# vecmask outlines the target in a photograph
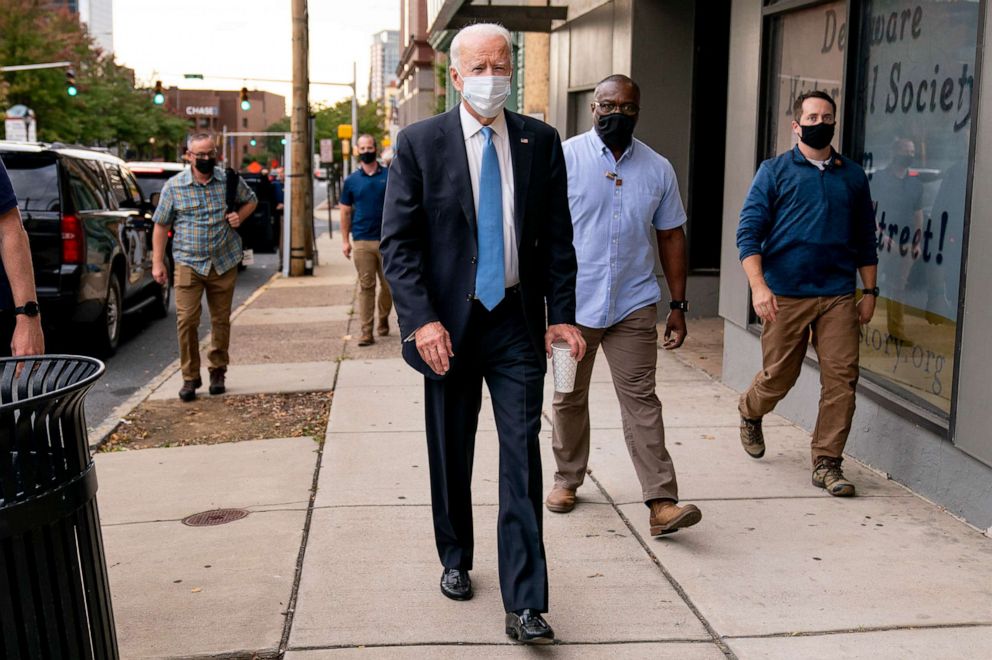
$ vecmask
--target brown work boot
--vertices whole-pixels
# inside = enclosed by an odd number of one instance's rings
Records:
[[[185,402],[190,402],[196,399],[196,389],[202,386],[202,382],[200,378],[196,378],[195,380],[184,380],[181,388],[179,391],[178,395],[181,400]]]
[[[650,526],[650,534],[655,537],[666,534],[672,533],[700,522],[702,515],[700,510],[694,505],[690,504],[683,506],[678,506],[673,500],[657,499],[649,502],[650,510],[649,522]]]
[[[832,496],[846,497],[855,495],[855,485],[846,479],[841,469],[842,458],[822,457],[817,461],[812,473],[812,482],[815,487],[826,489]]]
[[[749,419],[741,415],[740,422],[740,438],[742,446],[748,455],[756,459],[763,457],[765,450],[765,445],[762,428],[762,419]]]
[[[546,500],[546,506],[549,511],[557,513],[567,513],[573,510],[576,502],[576,490],[566,488],[557,484],[555,484],[548,496]]]
[[[358,343],[358,347],[363,347],[372,345],[376,342],[374,338],[371,334],[369,335],[361,337]]]
[[[225,381],[226,369],[222,368],[213,369],[209,370],[210,376],[209,394],[216,395],[223,394],[226,390]]]
[[[389,326],[388,321],[384,320],[380,322],[377,328],[377,335],[384,337],[389,335],[390,330]]]

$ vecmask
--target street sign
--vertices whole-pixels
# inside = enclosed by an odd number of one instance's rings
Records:
[[[337,135],[339,139],[344,140],[349,140],[352,138],[353,134],[352,126],[349,124],[338,125],[337,131]]]
[[[333,140],[328,138],[319,140],[320,150],[320,161],[326,163],[330,163],[334,161],[333,150]]]
[[[391,142],[390,137],[387,135],[382,137],[381,142],[381,146],[383,149],[387,148],[391,146]]]
[[[187,73],[183,75],[185,79],[196,79],[203,80],[204,78],[203,74],[193,73]]]

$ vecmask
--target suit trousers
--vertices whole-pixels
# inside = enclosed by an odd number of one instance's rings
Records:
[[[200,352],[198,332],[201,314],[201,300],[205,292],[211,319],[211,344],[208,356],[209,370],[226,369],[229,363],[230,321],[237,274],[236,266],[219,275],[213,267],[206,276],[201,275],[192,268],[182,264],[175,264],[175,297],[177,313],[177,330],[180,352],[181,369],[184,380],[195,380],[200,377]]]
[[[542,478],[539,439],[545,370],[528,333],[519,294],[508,290],[506,298],[490,312],[475,300],[465,341],[453,358],[452,368],[443,380],[425,379],[425,404],[434,532],[439,557],[444,568],[472,569],[474,545],[471,484],[478,417],[481,409],[483,380],[489,386],[499,441],[499,501],[497,539],[500,588],[505,611],[533,608],[546,613],[548,605],[547,563],[543,541],[542,504]]]
[[[553,404],[553,446],[557,467],[555,483],[566,488],[577,489],[583,483],[587,470],[590,449],[589,386],[598,347],[602,347],[609,365],[614,386],[620,406],[624,438],[642,489],[644,503],[657,499],[678,500],[678,488],[673,462],[666,447],[661,403],[656,394],[657,342],[657,306],[652,304],[632,313],[609,328],[590,328],[579,325],[587,345],[587,353],[577,368],[574,390],[570,393],[556,393]]]
[[[776,296],[779,310],[775,321],[764,323],[761,337],[763,367],[740,398],[739,409],[742,415],[750,419],[759,419],[773,410],[775,406],[790,390],[799,376],[807,348],[811,341],[819,362],[821,390],[817,420],[812,435],[811,450],[813,465],[822,457],[841,458],[851,427],[855,406],[855,390],[859,375],[859,320],[854,294],[844,296],[797,298]]]
[[[358,275],[359,284],[358,301],[358,308],[361,326],[361,334],[363,338],[372,337],[375,312],[378,312],[378,328],[380,335],[388,331],[388,317],[392,307],[391,294],[383,272],[382,259],[379,249],[379,241],[369,240],[354,240],[353,245],[353,259]],[[376,303],[376,283],[378,279],[379,285],[378,305]]]

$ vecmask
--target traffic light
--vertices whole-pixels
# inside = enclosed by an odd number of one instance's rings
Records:
[[[249,142],[250,146],[254,147],[257,145],[257,141],[255,138],[251,138]]]
[[[154,90],[153,101],[154,105],[163,105],[165,101],[165,97],[162,82],[160,81],[156,81]]]
[[[75,74],[72,68],[66,70],[65,77],[67,95],[74,98],[78,93],[78,88],[76,87]]]
[[[240,92],[240,103],[242,111],[248,111],[251,107],[251,103],[249,99],[248,90],[246,87],[243,87]]]

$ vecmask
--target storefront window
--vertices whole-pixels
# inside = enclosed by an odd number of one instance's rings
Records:
[[[769,158],[791,149],[797,142],[791,127],[793,116],[792,106],[796,98],[803,93],[815,90],[823,90],[832,96],[840,108],[841,104],[844,59],[848,38],[846,23],[847,4],[844,0],[814,5],[809,8],[787,12],[771,17],[766,34],[769,41],[768,60],[769,79],[766,84],[766,105],[764,157]],[[841,135],[842,129],[838,115],[837,136]]]
[[[866,3],[864,56],[863,161],[876,205],[880,296],[873,322],[862,328],[861,367],[872,378],[929,404],[946,415],[950,410],[962,257],[975,64],[979,19],[978,0],[931,2],[896,0],[876,0]]]

